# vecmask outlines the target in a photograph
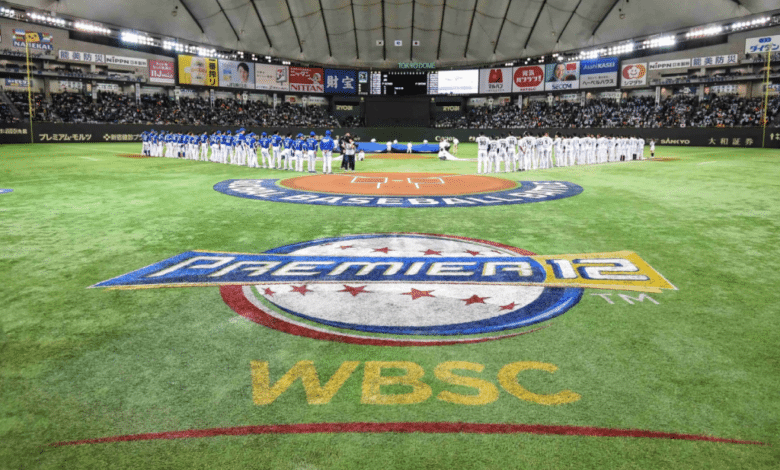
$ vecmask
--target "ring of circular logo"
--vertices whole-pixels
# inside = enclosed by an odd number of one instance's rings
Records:
[[[234,311],[255,322],[283,332],[305,337],[356,344],[402,346],[427,346],[482,342],[520,335],[537,329],[539,324],[561,315],[578,303],[584,289],[554,287],[431,282],[427,285],[424,281],[384,283],[301,283],[265,285],[221,286],[221,293],[224,300]],[[529,251],[484,240],[444,235],[405,233],[366,234],[316,240],[279,247],[266,253],[302,256],[422,256],[501,256],[534,255]]]
[[[230,196],[274,202],[345,207],[424,208],[463,207],[480,207],[534,203],[573,197],[583,192],[583,188],[576,184],[564,181],[526,181],[514,182],[486,176],[479,176],[481,185],[471,191],[463,184],[457,183],[469,177],[478,178],[474,175],[457,175],[394,177],[392,173],[378,173],[374,175],[366,174],[304,176],[282,181],[275,179],[251,179],[227,180],[216,184],[212,189]],[[312,185],[337,176],[342,177],[342,192],[315,191]],[[480,192],[478,188],[489,188],[491,181],[503,183],[499,187]]]

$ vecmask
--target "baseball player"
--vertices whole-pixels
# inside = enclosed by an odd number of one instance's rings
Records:
[[[309,137],[305,141],[305,148],[307,160],[307,171],[311,173],[316,173],[316,158],[317,148],[318,142],[315,136],[315,132],[311,131]]]
[[[555,138],[553,142],[555,165],[556,167],[560,167],[564,165],[563,139],[560,133],[556,133]]]
[[[655,148],[655,140],[653,139],[651,139],[649,145],[650,152],[651,154],[651,158],[654,158]]]
[[[322,152],[323,158],[323,174],[332,174],[332,152],[335,145],[334,141],[331,137],[331,131],[327,130],[324,137],[320,140],[319,145]]]
[[[478,146],[478,174],[487,173],[488,150],[489,144],[489,140],[484,134],[484,132],[480,132],[478,137],[476,138],[476,142]]]
[[[488,167],[486,173],[492,173],[494,164],[498,165],[497,164],[498,152],[498,136],[492,136],[489,138],[488,157],[488,161],[487,165]]]
[[[500,167],[503,160],[505,167],[505,172],[509,172],[510,164],[508,157],[508,141],[505,135],[500,135],[497,141],[498,145],[497,154],[495,164],[497,173],[501,171]]]
[[[260,166],[258,161],[258,157],[257,153],[258,149],[259,141],[256,134],[252,132],[248,134],[246,139],[247,151],[247,166],[251,168],[259,168]]]
[[[517,148],[518,140],[510,130],[506,139],[508,147],[507,148],[507,159],[506,163],[507,171],[509,171],[510,164],[511,162],[512,171],[518,171],[518,157]]]
[[[273,135],[271,137],[271,145],[273,152],[273,160],[275,160],[275,164],[270,167],[272,168],[277,168],[281,169],[281,149],[280,149],[283,139],[279,134],[279,130],[275,130]]]
[[[299,133],[293,144],[293,148],[295,164],[295,171],[299,172],[303,172],[303,157],[304,145],[305,143],[303,134]]]
[[[284,160],[284,170],[294,170],[293,153],[294,140],[292,138],[292,134],[288,133],[286,137],[283,141],[282,159]]]
[[[260,138],[258,142],[260,152],[258,167],[274,169],[274,162],[273,158],[270,153],[270,148],[272,143],[266,132],[262,132]]]

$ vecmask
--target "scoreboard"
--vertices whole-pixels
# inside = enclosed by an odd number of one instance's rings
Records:
[[[427,81],[428,73],[424,71],[394,71],[380,72],[371,72],[371,95],[407,96],[412,95],[426,95],[428,84]]]

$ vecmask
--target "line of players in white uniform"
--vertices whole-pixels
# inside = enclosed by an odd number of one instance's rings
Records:
[[[143,155],[158,157],[179,158],[245,166],[252,168],[267,168],[302,172],[306,160],[307,172],[316,173],[316,157],[318,149],[322,151],[323,159],[323,173],[332,174],[333,150],[339,145],[331,138],[331,131],[327,130],[322,138],[318,139],[313,131],[307,138],[301,132],[294,139],[290,133],[284,138],[277,131],[270,136],[264,131],[259,135],[241,128],[233,135],[229,130],[223,134],[220,130],[210,135],[205,132],[199,136],[191,132],[186,134],[152,130],[141,134]]]
[[[482,131],[476,139],[478,150],[478,173],[502,172],[501,164],[504,164],[504,172],[533,170],[567,166],[596,164],[640,159],[644,160],[645,139],[632,137],[614,137],[586,135],[567,137],[557,134],[553,140],[548,133],[535,136],[526,133],[519,139],[510,132],[504,135],[488,137]],[[651,152],[654,151],[654,141],[650,141]]]

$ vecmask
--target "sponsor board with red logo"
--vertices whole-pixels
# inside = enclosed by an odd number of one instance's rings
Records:
[[[636,64],[623,65],[621,71],[621,87],[642,86],[647,85],[647,63],[634,63]]]
[[[544,82],[545,72],[543,66],[523,66],[521,67],[515,67],[513,74],[513,92],[525,92],[544,91]]]
[[[289,82],[290,91],[324,93],[324,70],[321,68],[291,67],[289,69]]]
[[[512,92],[513,82],[513,70],[510,66],[505,68],[500,68],[480,69],[479,74],[479,93],[507,93]]]

